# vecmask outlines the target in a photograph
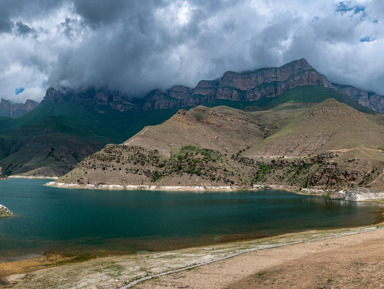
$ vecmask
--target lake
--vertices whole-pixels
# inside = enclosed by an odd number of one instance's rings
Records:
[[[298,195],[288,192],[271,190],[250,192],[212,193],[136,191],[110,191],[63,189],[44,186],[47,180],[13,179],[0,182],[0,202],[14,212],[15,217],[0,220],[0,259],[10,260],[17,257],[44,253],[48,251],[67,252],[90,252],[96,255],[103,255],[117,253],[133,253],[141,251],[167,250],[199,245],[204,245],[235,240],[256,238],[311,229],[347,227],[366,225],[382,222],[383,207],[375,204],[346,202],[318,197]]]

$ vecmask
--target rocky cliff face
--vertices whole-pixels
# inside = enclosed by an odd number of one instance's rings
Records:
[[[370,92],[350,86],[346,85],[332,84],[332,87],[348,96],[353,99],[355,100],[362,105],[371,109],[378,112],[384,113],[384,97],[374,92]]]
[[[323,75],[318,72],[304,59],[300,59],[276,68],[265,68],[240,73],[228,71],[222,77],[215,80],[201,80],[194,89],[181,85],[176,85],[166,91],[158,90],[151,91],[142,99],[130,99],[123,93],[105,88],[70,89],[64,88],[57,89],[53,88],[48,89],[42,103],[54,103],[75,102],[86,108],[90,108],[104,114],[106,107],[122,112],[137,110],[151,111],[155,110],[176,109],[190,107],[207,104],[214,99],[218,99],[234,101],[254,101],[265,97],[274,98],[293,88],[301,86],[320,86],[332,88],[348,96],[364,106],[376,111],[384,113],[384,97],[375,93],[349,86],[332,83]],[[29,99],[23,104],[15,103],[2,99],[0,103],[0,116],[18,117],[36,108],[40,104]]]
[[[143,110],[153,110],[169,108],[179,108],[198,105],[207,103],[213,99],[221,99],[235,101],[252,101],[257,100],[263,97],[276,97],[295,87],[300,86],[314,85],[328,87],[332,86],[326,77],[317,72],[305,59],[301,59],[277,68],[266,68],[239,73],[233,72],[227,72],[219,79],[211,81],[204,80],[200,81],[194,89],[180,86],[175,86],[164,92],[157,90],[152,92],[145,98],[145,102],[143,106]]]
[[[327,87],[329,87],[331,84],[326,78],[311,67],[304,58],[277,68],[268,68],[260,69],[255,71],[239,73],[231,72],[226,72],[222,78],[215,98],[222,99],[226,99],[236,101],[252,101],[257,100],[263,97],[275,97],[297,86],[316,85]]]
[[[239,73],[233,72],[226,72],[221,78],[214,80],[201,80],[194,89],[180,85],[176,85],[165,91],[159,90],[155,90],[151,92],[142,99],[129,99],[121,93],[104,89],[97,89],[91,88],[84,90],[58,89],[49,88],[42,103],[61,103],[67,101],[73,101],[78,103],[83,106],[95,108],[110,107],[121,112],[140,109],[146,111],[152,110],[175,109],[207,104],[209,102],[214,99],[222,99],[234,101],[252,101],[257,100],[263,97],[275,97],[295,87],[300,86],[315,85],[327,87],[333,86],[327,79],[327,78],[319,73],[304,59],[301,59],[277,68],[266,68]]]
[[[225,73],[222,77],[215,80],[201,80],[194,89],[181,85],[176,85],[167,90],[153,90],[142,99],[130,99],[122,93],[104,88],[99,89],[91,88],[81,90],[49,88],[42,103],[61,103],[67,101],[74,101],[85,107],[91,108],[101,112],[107,107],[123,112],[133,110],[142,110],[147,111],[184,108],[207,104],[214,99],[218,99],[234,101],[254,101],[265,97],[274,98],[293,88],[301,86],[321,86],[337,90],[357,101],[362,105],[379,112],[384,112],[384,98],[380,95],[350,86],[344,86],[332,83],[323,75],[318,72],[304,59],[300,59],[276,68],[266,68],[238,73],[229,71]]]
[[[13,103],[9,100],[1,99],[0,106],[0,116],[14,117],[18,117],[36,108],[39,104],[38,102],[31,100],[28,99],[25,103]]]
[[[117,91],[109,90],[105,88],[97,89],[93,88],[89,88],[84,90],[62,89],[49,88],[47,91],[42,103],[51,103],[55,104],[67,102],[75,102],[86,108],[91,108],[97,110],[102,113],[105,112],[102,110],[108,107],[116,110],[122,112],[128,111],[132,110],[137,109],[137,105],[128,100],[128,98],[121,93]]]

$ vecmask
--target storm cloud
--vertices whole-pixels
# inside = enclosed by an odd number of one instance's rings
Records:
[[[39,100],[43,97],[46,86],[69,86],[73,87],[104,86],[121,90],[132,96],[142,96],[154,88],[166,89],[175,84],[194,86],[200,79],[215,79],[228,70],[239,71],[281,65],[287,62],[304,57],[319,71],[333,81],[383,93],[384,73],[383,69],[384,57],[382,50],[384,39],[384,4],[381,0],[316,1],[240,0],[236,1],[224,0],[211,1],[195,0],[173,0],[136,1],[114,0],[104,1],[86,0],[38,1],[6,0],[0,2],[0,48],[5,56],[0,59],[0,84],[3,88],[0,97],[21,101],[30,98]],[[23,92],[16,95],[15,88],[24,88]]]

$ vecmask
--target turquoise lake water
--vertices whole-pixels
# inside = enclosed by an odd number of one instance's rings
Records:
[[[0,182],[0,203],[6,206],[15,213],[15,217],[0,219],[0,259],[13,258],[30,254],[41,254],[48,251],[69,252],[92,252],[99,254],[175,249],[189,246],[202,245],[241,239],[257,238],[317,228],[331,228],[357,226],[371,224],[382,221],[383,207],[373,204],[359,203],[331,200],[319,197],[303,196],[281,191],[269,191],[222,193],[214,193],[130,191],[69,190],[42,186],[47,180],[12,179]]]

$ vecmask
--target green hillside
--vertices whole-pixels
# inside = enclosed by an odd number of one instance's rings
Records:
[[[320,103],[329,98],[333,98],[342,103],[345,103],[359,111],[373,114],[377,113],[361,105],[347,96],[331,88],[327,88],[320,86],[300,86],[292,89],[275,98],[270,98],[264,97],[256,101],[249,102],[245,101],[241,101],[237,102],[228,100],[218,99],[213,100],[206,105],[208,107],[213,107],[223,105],[238,109],[252,110],[263,109],[270,109],[284,103],[290,102],[299,103]]]
[[[176,113],[178,109],[149,111],[135,110],[127,112],[120,112],[107,106],[94,109],[87,109],[74,102],[67,102],[59,104],[44,103],[34,110],[18,118],[13,118],[0,117],[0,165],[7,174],[20,174],[24,173],[40,175],[61,175],[69,171],[83,158],[97,151],[109,143],[122,143],[145,127],[162,123]],[[249,125],[257,125],[263,132],[265,138],[273,134],[294,114],[301,110],[330,98],[346,104],[362,112],[371,113],[374,118],[374,112],[360,105],[346,96],[332,89],[318,86],[306,86],[295,88],[275,98],[262,98],[253,102],[220,100],[216,99],[208,103],[207,107],[224,106],[239,109],[243,112],[261,112],[252,116],[253,121],[247,116]],[[209,140],[218,133],[202,130],[196,131],[192,139],[205,138]],[[216,141],[218,146],[225,147],[232,142],[223,134],[215,137],[224,141]],[[177,126],[181,138],[188,129],[187,126]],[[200,110],[194,110],[193,118],[198,119],[202,116],[194,115]],[[156,139],[164,136],[155,134],[151,138]],[[179,141],[186,145],[190,144],[187,140]],[[229,113],[238,115],[241,111]],[[153,146],[159,145],[155,140]],[[225,128],[227,124],[220,124]],[[228,127],[224,132],[228,133]]]
[[[103,147],[106,143],[120,143],[141,130],[144,126],[158,124],[172,116],[178,110],[166,110],[145,112],[141,111],[119,112],[106,107],[102,113],[92,110],[85,109],[74,103],[52,104],[45,103],[41,105],[36,109],[18,118],[0,118],[0,165],[7,174],[18,174],[33,170],[40,174],[55,175],[60,175],[71,169],[79,160]]]

